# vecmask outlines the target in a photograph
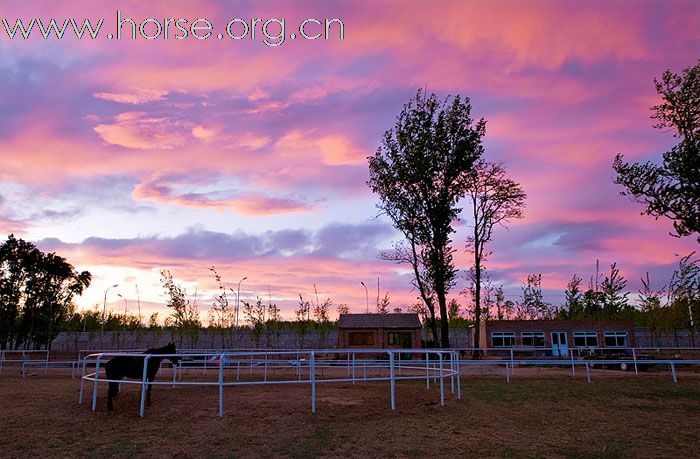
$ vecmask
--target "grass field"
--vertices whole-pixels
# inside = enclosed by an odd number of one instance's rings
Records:
[[[496,376],[469,376],[462,379],[462,401],[458,401],[448,393],[446,407],[439,406],[439,390],[426,390],[423,382],[407,381],[397,384],[397,412],[389,411],[389,383],[322,384],[317,387],[317,414],[310,413],[310,387],[305,385],[227,387],[224,418],[217,417],[217,388],[159,386],[153,389],[153,405],[147,409],[145,418],[138,418],[138,386],[124,386],[113,413],[106,412],[106,386],[100,391],[98,411],[93,413],[88,404],[78,405],[78,381],[57,373],[39,374],[26,378],[4,373],[0,377],[0,456],[5,457],[140,457],[306,457],[325,456],[384,457],[700,457],[700,374],[685,374],[676,385],[666,373],[619,377],[610,371],[607,377],[597,373],[592,384],[561,374],[533,374],[514,379],[511,384]]]

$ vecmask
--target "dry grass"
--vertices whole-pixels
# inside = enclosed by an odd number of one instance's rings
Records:
[[[97,412],[91,412],[88,404],[78,405],[78,381],[56,372],[23,378],[3,372],[0,376],[0,457],[136,456],[201,457],[313,457],[317,456],[390,457],[446,457],[485,456],[494,457],[698,457],[700,430],[700,377],[696,374],[681,374],[678,385],[666,374],[650,374],[637,377],[615,377],[621,372],[596,373],[592,385],[558,372],[521,371],[510,385],[497,376],[469,376],[462,379],[463,399],[457,402],[448,392],[447,407],[440,407],[437,389],[426,390],[423,382],[400,382],[397,386],[397,412],[389,412],[389,383],[323,384],[317,386],[317,414],[310,413],[310,386],[304,385],[228,387],[225,392],[225,417],[217,418],[217,388],[160,386],[153,389],[153,403],[142,420],[138,415],[138,387],[125,385],[112,413],[105,411],[106,387],[101,388]]]

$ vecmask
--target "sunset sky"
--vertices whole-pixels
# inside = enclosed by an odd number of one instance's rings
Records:
[[[163,309],[165,298],[158,272],[164,267],[196,297],[204,320],[215,293],[212,264],[234,290],[242,276],[241,299],[270,296],[290,319],[300,293],[314,301],[314,283],[320,298],[348,304],[353,312],[365,311],[365,282],[372,308],[376,300],[377,276],[395,308],[416,302],[407,269],[377,259],[377,253],[401,238],[386,218],[377,218],[376,200],[365,183],[368,177],[367,157],[377,149],[382,133],[392,127],[402,106],[421,87],[440,96],[459,94],[471,98],[474,114],[487,120],[485,160],[504,161],[511,177],[521,183],[528,195],[525,217],[496,232],[487,264],[493,282],[503,284],[509,299],[517,300],[527,274],[541,273],[548,300],[559,305],[567,281],[576,273],[588,281],[599,258],[604,273],[616,261],[634,294],[647,270],[656,288],[666,284],[679,258],[699,248],[694,238],[671,238],[671,221],[639,215],[643,207],[619,195],[611,165],[616,152],[633,161],[656,160],[676,142],[670,133],[652,128],[649,107],[658,101],[653,82],[666,68],[678,72],[700,59],[700,2],[690,1],[310,1],[282,2],[134,1],[69,1],[2,2],[0,16],[12,27],[16,20],[105,19],[98,39],[82,37],[10,39],[0,23],[0,237],[12,233],[67,258],[76,268],[93,272],[93,284],[77,302],[80,308],[101,307],[106,287],[119,284],[107,297],[109,309],[123,311],[122,294],[134,308],[137,283],[144,314]],[[280,46],[266,46],[260,36],[238,40],[216,38],[231,18],[285,18],[287,37],[306,19],[342,19],[345,39],[333,33],[329,40],[286,39]],[[107,33],[115,31],[116,10],[138,22],[148,18],[208,18],[215,26],[210,39],[108,40]],[[464,218],[453,237],[458,269],[469,267],[464,243],[470,221]],[[450,296],[467,303],[458,293],[467,283],[462,277]]]

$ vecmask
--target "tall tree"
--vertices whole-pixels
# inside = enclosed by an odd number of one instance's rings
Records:
[[[502,284],[496,287],[495,294],[495,304],[496,308],[497,316],[496,315],[497,320],[503,320],[506,316],[506,308],[505,295]]]
[[[662,103],[652,107],[652,118],[657,120],[655,127],[661,129],[670,129],[675,137],[681,139],[678,144],[663,154],[663,165],[658,165],[651,162],[629,164],[624,162],[621,153],[616,156],[613,166],[617,174],[616,183],[623,185],[628,190],[621,193],[629,195],[638,202],[646,205],[645,213],[656,218],[663,216],[672,219],[676,237],[687,236],[695,234],[700,244],[700,59],[695,66],[684,69],[680,76],[667,69],[659,80],[654,79],[657,93],[662,97]]]
[[[266,308],[261,298],[259,296],[254,304],[247,301],[243,301],[243,310],[244,316],[248,321],[250,325],[250,329],[251,337],[256,348],[259,348],[260,340],[261,339],[265,323],[265,310]]]
[[[471,104],[468,98],[449,97],[440,102],[434,94],[426,97],[420,89],[415,97],[406,104],[397,118],[394,129],[386,131],[377,152],[368,158],[370,175],[368,185],[380,198],[379,209],[388,216],[399,230],[420,249],[428,280],[436,297],[440,312],[441,345],[449,348],[448,318],[446,295],[454,284],[456,275],[451,244],[452,224],[462,210],[456,204],[465,195],[467,183],[463,176],[473,170],[473,165],[483,152],[482,138],[485,133],[486,122],[482,119],[475,122],[471,114]],[[426,304],[430,311],[431,318],[435,318],[434,305]]]
[[[168,297],[166,306],[171,309],[171,314],[166,319],[166,325],[172,326],[180,335],[180,346],[184,336],[188,337],[191,345],[195,344],[201,324],[199,317],[199,312],[196,303],[190,302],[186,297],[186,293],[185,289],[176,283],[168,270],[161,270],[161,285],[165,290]]]
[[[299,305],[295,312],[297,320],[295,324],[296,331],[300,338],[301,346],[302,348],[304,345],[304,337],[308,330],[310,323],[310,319],[311,303],[303,298],[302,294],[300,292],[299,297]]]
[[[526,283],[522,287],[522,297],[518,307],[518,318],[521,319],[531,320],[548,318],[550,315],[550,305],[544,301],[541,285],[542,278],[542,274],[532,274],[527,277]]]
[[[650,330],[652,338],[652,344],[655,337],[658,346],[660,333],[662,326],[664,312],[662,306],[661,298],[665,289],[655,289],[652,287],[648,271],[644,278],[640,278],[643,288],[639,290],[638,303],[638,307],[641,312],[642,323]]]
[[[583,279],[574,274],[571,280],[567,284],[567,288],[565,291],[565,304],[563,309],[561,312],[562,317],[569,319],[582,317],[584,309],[583,302],[583,293],[580,287],[582,280]]]
[[[605,318],[612,318],[627,314],[631,311],[628,301],[629,292],[626,291],[627,280],[621,274],[615,263],[611,265],[610,274],[605,277],[603,281],[601,290],[603,302],[603,314]]]
[[[472,231],[467,240],[467,248],[473,253],[472,266],[474,277],[474,316],[475,342],[479,342],[481,317],[483,309],[482,304],[482,275],[484,264],[489,253],[486,249],[486,245],[491,241],[494,228],[498,225],[505,226],[510,220],[522,218],[525,204],[526,194],[518,183],[507,177],[505,168],[502,163],[490,163],[481,159],[476,162],[473,172],[465,175],[467,187],[467,196],[471,207]]]

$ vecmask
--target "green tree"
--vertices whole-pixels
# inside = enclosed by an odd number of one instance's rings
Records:
[[[11,346],[15,342],[18,332],[18,323],[23,306],[24,290],[27,280],[34,268],[38,263],[41,253],[34,245],[21,239],[16,239],[11,233],[7,239],[0,247],[0,347],[4,349]]]
[[[385,294],[383,298],[378,302],[378,313],[382,314],[386,314],[389,313],[390,307],[390,300],[389,293],[385,291]]]
[[[313,314],[316,322],[315,326],[319,333],[320,343],[322,348],[326,348],[326,339],[332,327],[329,316],[329,311],[334,303],[330,298],[326,298],[323,302],[317,303],[314,309]]]
[[[243,302],[243,306],[244,316],[250,324],[251,336],[256,348],[259,348],[259,344],[264,330],[265,320],[265,306],[259,296],[254,304],[246,301]]]
[[[502,285],[496,286],[494,303],[496,308],[496,316],[497,320],[504,320],[505,312],[505,295],[504,290]]]
[[[542,319],[550,317],[550,305],[544,301],[541,285],[542,278],[542,274],[532,274],[527,277],[526,283],[522,287],[522,295],[520,303],[518,305],[518,318],[528,320]]]
[[[227,329],[230,332],[234,322],[235,314],[233,308],[230,307],[225,285],[220,274],[216,270],[213,265],[208,269],[213,273],[218,289],[218,293],[215,297],[209,313],[210,317],[209,326],[217,330],[220,335],[222,349],[225,348],[225,337]]]
[[[640,278],[643,288],[639,292],[637,303],[641,314],[642,323],[650,330],[652,337],[652,345],[655,338],[658,346],[660,333],[663,327],[664,315],[664,310],[661,299],[664,292],[663,288],[659,290],[652,288],[648,271],[645,278]]]
[[[565,302],[564,306],[560,312],[561,317],[567,319],[581,318],[584,316],[583,293],[580,287],[583,279],[574,274],[571,280],[567,283],[567,287],[565,291]]]
[[[627,281],[621,274],[615,263],[611,264],[611,270],[609,275],[605,277],[602,283],[601,290],[603,302],[603,309],[602,313],[605,318],[614,318],[629,315],[631,309],[627,298],[629,294],[626,290]]]
[[[466,176],[467,190],[467,197],[471,207],[472,232],[467,239],[467,248],[473,255],[472,264],[474,287],[474,318],[475,342],[479,342],[481,317],[485,310],[488,316],[490,305],[482,306],[482,281],[484,264],[489,254],[485,246],[491,241],[494,228],[498,225],[505,226],[510,220],[523,218],[523,209],[525,205],[526,194],[518,183],[507,177],[505,168],[502,163],[490,163],[480,159],[475,164],[474,171]],[[480,351],[475,351],[475,356]]]
[[[599,291],[590,288],[584,292],[583,297],[583,305],[584,311],[583,316],[587,318],[600,318],[602,314],[603,307],[601,306],[604,304],[603,293]]]
[[[343,303],[337,305],[337,311],[338,315],[345,314],[349,314],[349,307],[347,304]]]
[[[5,348],[11,343],[15,346],[50,348],[51,343],[74,311],[73,298],[81,294],[91,284],[91,275],[88,271],[79,272],[64,258],[53,253],[43,253],[32,244],[10,235],[0,247],[0,347]]]
[[[196,304],[189,301],[186,297],[186,292],[184,288],[175,283],[169,270],[161,270],[161,284],[164,289],[168,298],[166,305],[171,310],[171,314],[166,318],[166,325],[171,326],[180,336],[180,345],[182,346],[183,337],[189,338],[190,345],[194,345],[197,340],[201,324],[199,317],[199,312]]]
[[[456,273],[451,245],[452,224],[458,217],[461,210],[456,204],[467,193],[465,175],[473,170],[473,165],[483,152],[482,140],[486,123],[483,119],[475,122],[471,115],[471,104],[468,98],[454,97],[439,101],[433,93],[427,97],[419,90],[415,97],[405,105],[398,117],[394,128],[386,132],[376,153],[368,158],[370,175],[368,185],[380,198],[379,207],[420,253],[431,289],[435,293],[441,316],[441,341],[443,346],[449,347],[449,339],[446,295],[454,284]],[[436,315],[433,303],[427,305],[433,323]],[[436,327],[433,325],[433,335],[437,335]]]
[[[309,328],[310,320],[311,303],[303,299],[303,295],[299,294],[299,305],[295,312],[297,320],[295,324],[295,328],[298,335],[301,343],[301,347],[305,346],[304,345],[304,338]]]
[[[678,327],[683,327],[687,326],[691,331],[692,345],[695,346],[695,330],[696,322],[700,316],[700,259],[693,259],[695,252],[692,253],[682,258],[679,262],[678,268],[674,272],[669,287],[669,299],[672,307],[678,310],[676,315],[679,319]]]
[[[613,167],[617,173],[616,183],[623,185],[627,189],[621,193],[630,196],[636,201],[646,205],[645,213],[656,218],[663,216],[672,219],[676,237],[687,236],[695,234],[700,244],[700,59],[695,66],[684,69],[680,76],[667,69],[659,80],[654,79],[656,91],[662,98],[662,103],[652,107],[652,117],[658,121],[653,127],[671,130],[676,138],[680,139],[679,143],[670,150],[664,153],[662,166],[651,162],[629,164],[624,162],[621,153],[616,156]]]
[[[458,302],[454,299],[451,299],[448,305],[448,320],[452,320],[458,318],[460,315],[460,306]]]

